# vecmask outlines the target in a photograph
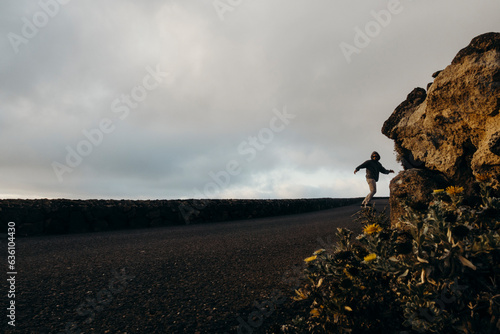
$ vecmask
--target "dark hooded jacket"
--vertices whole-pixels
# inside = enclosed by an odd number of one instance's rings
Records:
[[[360,170],[361,169],[366,168],[366,178],[369,179],[373,179],[376,181],[380,180],[379,179],[379,173],[389,174],[389,171],[384,168],[379,161],[377,161],[372,159],[366,161],[357,167],[356,170]]]

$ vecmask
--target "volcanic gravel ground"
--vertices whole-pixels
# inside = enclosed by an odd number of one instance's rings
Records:
[[[7,333],[174,333],[238,333],[238,325],[242,333],[262,333],[274,331],[297,305],[291,303],[292,290],[296,285],[303,259],[333,240],[337,227],[347,227],[359,232],[360,224],[354,224],[351,216],[360,209],[357,205],[304,214],[253,220],[139,230],[74,235],[25,238],[16,239],[16,328],[8,327]],[[6,328],[6,280],[3,280],[3,304],[2,328]],[[379,209],[388,205],[388,201],[378,199],[376,204]],[[6,240],[1,240],[0,247],[7,250]]]

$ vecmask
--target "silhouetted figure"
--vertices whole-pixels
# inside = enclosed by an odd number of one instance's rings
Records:
[[[360,165],[355,169],[354,174],[355,174],[361,169],[366,168],[366,179],[369,186],[370,192],[362,202],[362,206],[364,207],[368,206],[376,192],[376,182],[378,181],[380,172],[385,174],[394,173],[394,170],[387,170],[383,167],[379,161],[381,156],[375,151],[371,155],[371,159],[366,161]]]

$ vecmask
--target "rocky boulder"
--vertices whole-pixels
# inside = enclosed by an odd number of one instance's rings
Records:
[[[444,177],[439,173],[424,169],[411,169],[400,173],[390,181],[390,191],[391,195],[390,200],[390,219],[393,226],[399,221],[399,218],[405,215],[405,207],[409,207],[416,212],[424,212],[428,205],[433,199],[433,190],[445,188],[448,184]]]
[[[487,33],[474,38],[469,45],[460,51],[449,65],[444,70],[433,73],[435,78],[426,91],[422,88],[417,88],[412,91],[404,102],[399,105],[383,126],[382,133],[395,141],[395,148],[406,169],[417,167],[441,173],[450,185],[459,185],[464,187],[468,196],[474,196],[474,185],[475,175],[482,173],[490,173],[495,181],[494,185],[498,190],[500,176],[500,33]],[[392,184],[390,189],[396,191],[398,185]]]

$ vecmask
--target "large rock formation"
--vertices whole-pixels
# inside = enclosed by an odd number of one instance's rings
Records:
[[[490,173],[495,180],[495,186],[498,190],[500,176],[500,33],[487,33],[474,38],[469,45],[460,51],[449,66],[433,75],[435,79],[433,83],[429,84],[427,92],[421,88],[417,88],[408,95],[407,100],[400,104],[383,126],[382,133],[395,141],[395,148],[405,168],[418,167],[443,176],[450,185],[459,185],[464,187],[469,198],[475,195],[474,175],[481,173]],[[393,182],[390,189],[396,191],[398,185]],[[428,194],[433,189],[421,189]],[[422,186],[416,183],[414,189]],[[397,181],[405,177],[399,177]]]
[[[390,204],[391,208],[390,213],[391,224],[395,225],[406,212],[404,207],[408,207],[417,212],[422,212],[426,210],[429,204],[433,199],[433,189],[443,189],[449,184],[442,175],[425,169],[411,169],[400,173],[396,177],[391,180],[390,189]]]

